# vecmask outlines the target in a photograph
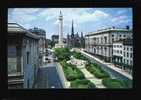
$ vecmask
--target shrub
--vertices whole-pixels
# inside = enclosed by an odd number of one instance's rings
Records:
[[[88,80],[84,79],[79,80],[81,79],[77,79],[71,82],[71,87],[74,88],[95,88],[95,85]]]
[[[77,52],[73,51],[72,53],[75,58],[85,60],[89,60],[79,52]]]
[[[67,62],[63,60],[61,63],[62,66],[66,77],[68,81],[71,81],[77,79],[84,79],[85,78],[82,72],[74,65],[66,63]]]
[[[127,88],[127,87],[124,81],[122,80],[116,79],[106,78],[102,80],[103,85],[104,85],[109,88]]]
[[[69,60],[71,58],[69,58],[71,54],[69,49],[67,48],[55,48],[55,52],[54,52],[56,56],[57,56],[59,61],[65,60]]]
[[[99,67],[97,66],[99,65],[94,64],[96,65],[92,64],[87,64],[86,67],[86,69],[92,73],[94,75],[96,76],[94,77],[101,78],[106,78],[110,77],[108,73],[103,70]]]

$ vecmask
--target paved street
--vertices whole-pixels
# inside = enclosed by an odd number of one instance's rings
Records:
[[[38,72],[37,83],[37,88],[63,88],[62,83],[61,85],[61,81],[56,69],[57,65],[55,62],[54,63],[52,59],[51,62],[46,65],[42,66],[42,68],[40,68]],[[53,56],[49,55],[50,58]]]

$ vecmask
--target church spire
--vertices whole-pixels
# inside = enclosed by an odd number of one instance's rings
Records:
[[[81,32],[81,38],[83,38],[83,32]]]
[[[73,21],[72,19],[72,24],[71,35],[75,36],[74,35],[74,29],[73,25]]]

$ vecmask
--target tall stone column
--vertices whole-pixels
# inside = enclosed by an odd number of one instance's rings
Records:
[[[63,17],[61,12],[60,10],[59,23],[59,44],[63,44]]]

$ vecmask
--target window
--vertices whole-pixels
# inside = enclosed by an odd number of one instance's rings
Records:
[[[17,50],[15,46],[8,46],[8,74],[16,73],[17,71],[17,54],[16,56]]]
[[[120,48],[122,48],[122,45],[120,45]]]
[[[114,35],[111,36],[114,37]]]
[[[133,53],[130,53],[130,57],[132,58],[133,57]]]
[[[117,53],[119,53],[119,50],[117,50]]]
[[[129,53],[127,51],[127,57],[129,57]]]
[[[103,42],[107,43],[107,37],[105,35],[104,39],[105,41]]]
[[[132,47],[130,49],[132,52]]]
[[[129,63],[127,59],[127,65]]]
[[[27,52],[27,64],[29,64],[29,52]]]
[[[103,43],[103,38],[101,36],[101,43]]]
[[[125,46],[124,49],[125,51]]]
[[[16,51],[17,53],[16,48],[15,46],[8,46],[8,57],[16,57]]]
[[[121,49],[120,54],[122,54],[122,50]]]
[[[129,50],[128,46],[127,48],[127,52]]]
[[[29,89],[29,78],[27,81],[27,86]]]
[[[121,35],[118,36],[121,37]]]
[[[123,37],[126,37],[126,35],[123,35]]]

